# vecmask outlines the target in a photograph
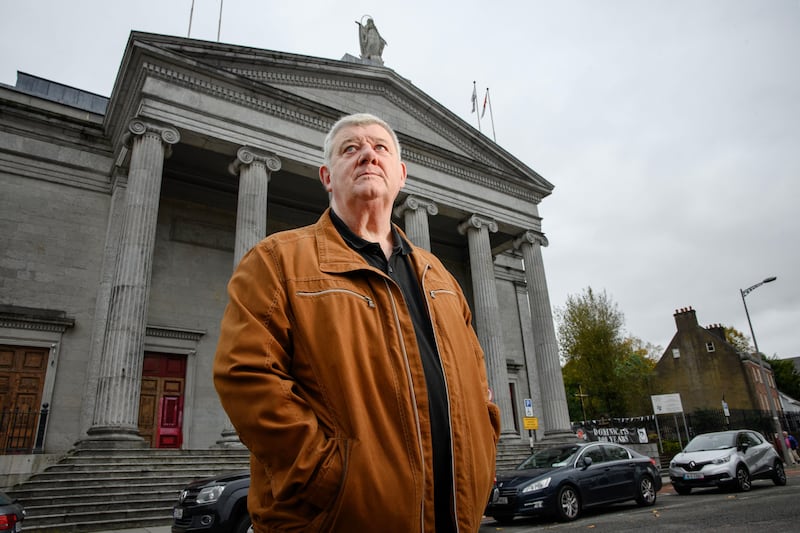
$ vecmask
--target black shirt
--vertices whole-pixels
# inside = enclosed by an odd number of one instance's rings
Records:
[[[394,247],[388,261],[379,243],[369,242],[352,232],[346,224],[331,210],[330,214],[334,225],[348,246],[360,254],[369,265],[379,269],[391,277],[401,290],[413,324],[421,358],[428,394],[429,412],[433,453],[434,481],[434,502],[437,533],[447,533],[455,530],[451,510],[452,487],[451,449],[448,398],[440,360],[430,319],[420,285],[408,256],[413,252],[410,244],[404,240],[396,228],[392,226]]]

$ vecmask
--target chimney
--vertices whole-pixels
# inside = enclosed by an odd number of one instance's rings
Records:
[[[682,308],[675,311],[674,315],[676,326],[678,331],[691,331],[699,326],[695,311],[691,306],[686,308]]]
[[[706,327],[707,330],[723,341],[727,341],[725,334],[725,330],[723,324],[713,324]]]

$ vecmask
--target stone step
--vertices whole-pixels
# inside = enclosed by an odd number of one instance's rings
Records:
[[[227,472],[243,471],[249,469],[249,456],[246,450],[205,450],[199,451],[161,450],[102,450],[95,451],[79,450],[69,454],[56,464],[7,492],[22,502],[26,509],[25,531],[38,531],[50,533],[71,533],[146,527],[167,526],[171,524],[172,507],[177,500],[181,491],[189,482]]]
[[[34,532],[51,533],[88,533],[98,531],[112,531],[139,528],[146,528],[170,526],[172,522],[171,514],[165,517],[160,510],[157,515],[124,516],[120,515],[113,516],[100,516],[96,518],[80,517],[61,517],[62,521],[49,523],[31,524],[27,518],[24,523],[26,533]]]
[[[51,480],[66,480],[78,478],[82,479],[121,478],[151,478],[155,477],[166,478],[185,478],[189,472],[196,477],[209,477],[221,472],[242,469],[235,463],[230,463],[219,467],[204,465],[200,466],[182,465],[162,465],[158,467],[145,467],[123,468],[117,467],[112,469],[100,467],[94,468],[88,465],[80,469],[61,468],[55,469],[51,467],[36,478],[44,481]]]
[[[171,514],[172,505],[177,499],[178,493],[174,493],[168,501],[172,503],[156,498],[130,498],[126,501],[111,502],[107,501],[98,501],[92,502],[88,501],[68,503],[53,501],[50,505],[35,506],[25,505],[26,519],[33,518],[40,524],[58,517],[58,521],[63,521],[64,517],[91,516],[101,512],[108,513],[135,513],[141,511],[149,511],[157,509],[161,512],[167,508]]]
[[[60,488],[68,488],[72,490],[95,490],[105,487],[138,487],[169,486],[181,485],[199,479],[210,477],[205,471],[198,474],[192,471],[185,471],[181,475],[163,476],[148,478],[136,475],[116,475],[106,472],[102,476],[88,477],[62,477],[37,479],[26,482],[24,486],[16,487],[9,492],[16,493],[21,490],[30,489],[43,489],[56,490]],[[230,472],[225,470],[218,473]]]

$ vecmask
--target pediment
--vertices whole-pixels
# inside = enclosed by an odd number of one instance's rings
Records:
[[[132,32],[125,58],[132,57],[137,49],[146,51],[149,61],[157,61],[159,57],[172,68],[201,73],[207,79],[217,79],[220,83],[244,85],[248,91],[259,92],[300,107],[310,114],[327,119],[325,126],[344,114],[366,111],[381,116],[395,128],[405,151],[404,157],[410,156],[423,166],[433,161],[447,161],[449,169],[455,172],[504,180],[527,193],[536,203],[554,189],[549,182],[390,68],[356,61],[334,60],[191,39],[144,33]]]

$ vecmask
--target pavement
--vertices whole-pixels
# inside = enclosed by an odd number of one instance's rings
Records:
[[[148,527],[119,530],[113,530],[98,532],[96,533],[171,533],[171,525],[166,526]],[[787,477],[796,478],[800,477],[800,465],[787,465],[786,468]],[[674,492],[671,486],[668,476],[662,476],[663,487],[661,492]]]

